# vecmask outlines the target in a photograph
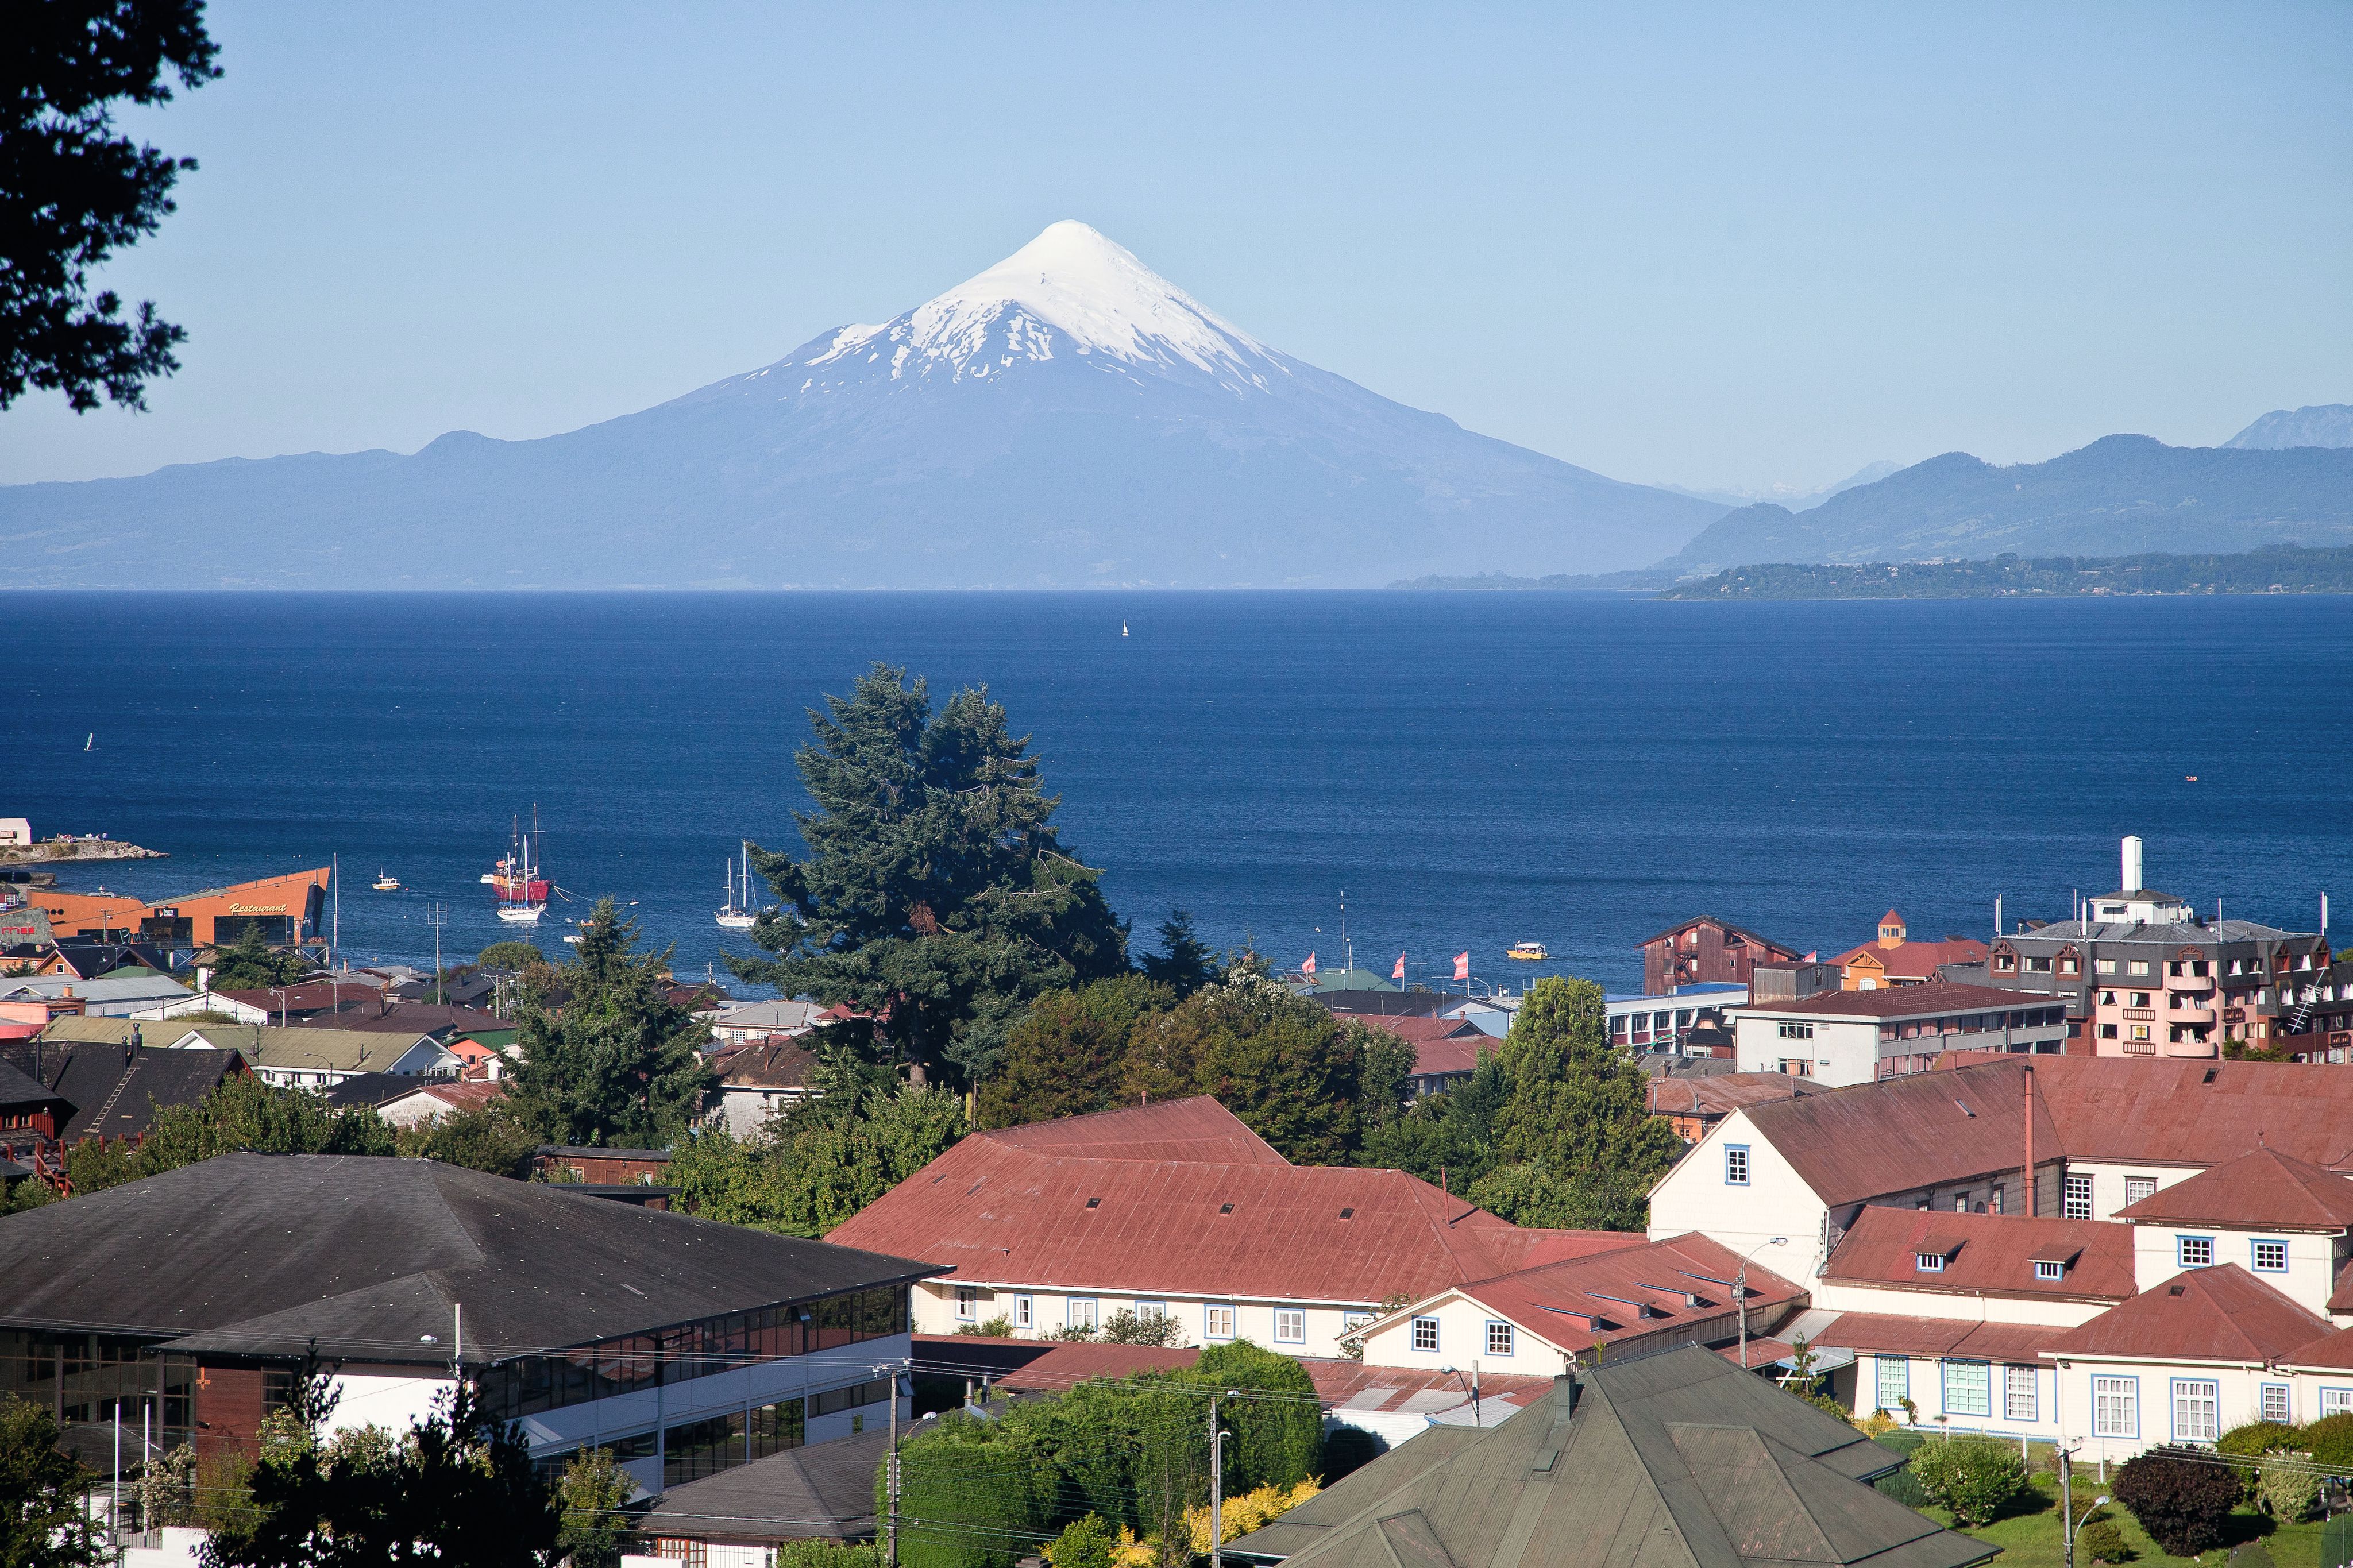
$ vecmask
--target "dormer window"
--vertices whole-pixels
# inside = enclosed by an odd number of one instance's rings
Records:
[[[1942,1253],[1923,1251],[1915,1253],[1915,1271],[1926,1273],[1940,1273],[1945,1269],[1946,1258]]]
[[[2064,1263],[2055,1260],[2036,1259],[2034,1263],[2034,1279],[2040,1282],[2058,1282],[2063,1280],[2065,1271]]]

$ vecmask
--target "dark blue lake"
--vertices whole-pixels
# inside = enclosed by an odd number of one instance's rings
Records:
[[[430,958],[429,900],[448,904],[448,951],[465,954],[501,934],[480,876],[537,803],[549,871],[564,889],[631,899],[648,934],[697,973],[732,942],[711,920],[738,837],[791,845],[805,710],[881,658],[951,685],[985,680],[1037,742],[1070,845],[1106,871],[1108,897],[1142,933],[1178,905],[1220,946],[1250,933],[1279,963],[1338,960],[1342,892],[1357,963],[1385,973],[1402,951],[1419,977],[1467,947],[1480,976],[1520,982],[1551,969],[1632,986],[1638,941],[1690,914],[1711,911],[1806,948],[1862,942],[1892,904],[1920,935],[1988,932],[1997,893],[2011,916],[2064,916],[2072,889],[2108,890],[2121,834],[2147,838],[2149,882],[2210,909],[2309,930],[2321,889],[2353,889],[2353,598],[2324,597],[1700,605],[1529,594],[1366,593],[530,596],[10,595],[0,678],[0,816],[28,815],[37,831],[100,831],[173,852],[171,860],[68,871],[64,882],[161,895],[342,859],[344,949],[354,961]],[[1554,965],[1506,964],[1505,945],[1542,941]],[[381,867],[409,890],[369,891]]]

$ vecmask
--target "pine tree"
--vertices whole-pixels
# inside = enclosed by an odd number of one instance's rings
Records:
[[[796,752],[797,766],[818,811],[795,814],[807,858],[753,848],[752,860],[786,907],[762,919],[753,934],[774,958],[728,960],[737,976],[866,1014],[878,1057],[904,1067],[918,1086],[944,1068],[969,1082],[994,1075],[1007,1036],[1037,995],[1125,971],[1125,930],[1103,900],[1095,871],[1066,850],[1050,820],[1060,798],[1045,795],[1028,737],[1015,737],[984,688],[960,690],[934,714],[925,681],[906,682],[903,669],[877,664],[846,699],[828,697],[826,713],[809,712],[815,741]]]
[[[1050,991],[1039,996],[1008,1037],[999,1071],[980,1086],[978,1120],[982,1127],[1003,1127],[1104,1110],[1118,1103],[1130,1037],[1140,1020],[1173,1007],[1177,994],[1167,986],[1140,975],[1127,974],[1098,981],[1078,991]]]
[[[665,995],[661,977],[669,953],[636,956],[637,923],[621,920],[612,900],[605,899],[584,928],[576,961],[535,972],[517,1019],[522,1060],[512,1076],[506,1115],[544,1142],[568,1145],[664,1147],[682,1133],[699,1113],[714,1080],[700,1052],[710,1037],[706,1029]]]
[[[1215,952],[1198,940],[1190,910],[1176,909],[1156,929],[1164,952],[1160,954],[1145,953],[1138,961],[1147,977],[1171,988],[1179,1000],[1219,978],[1220,969]]]

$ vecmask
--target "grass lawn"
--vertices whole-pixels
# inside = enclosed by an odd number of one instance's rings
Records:
[[[1962,1531],[2002,1550],[1992,1568],[2061,1568],[2064,1561],[2056,1478],[2044,1473],[2033,1477],[2038,1498],[2021,1510],[1981,1528]],[[2233,1517],[2238,1541],[2263,1540],[2278,1568],[2317,1568],[2322,1524],[2317,1521],[2280,1525],[2252,1509],[2242,1509]],[[2206,1553],[2201,1559],[2175,1558],[2159,1550],[2127,1511],[2111,1503],[2106,1510],[2137,1554],[2130,1568],[2189,1568],[2192,1562],[2217,1568],[2229,1559],[2228,1548]],[[2091,1471],[2079,1470],[2073,1484],[2084,1496],[2102,1495]],[[1942,1509],[1932,1507],[1921,1510],[1949,1528],[1951,1516]],[[2090,1568],[2079,1541],[2078,1568]]]

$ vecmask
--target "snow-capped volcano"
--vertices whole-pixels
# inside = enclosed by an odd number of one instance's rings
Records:
[[[1224,381],[1236,390],[1265,390],[1268,376],[1286,374],[1264,347],[1142,263],[1134,255],[1081,221],[1056,222],[1006,259],[884,325],[843,327],[823,352],[805,363],[813,369],[848,361],[878,362],[887,356],[891,376],[984,377],[1021,362],[1051,360],[1059,355],[1102,356],[1106,368],[1125,371],[1190,369]]]
[[[1402,405],[1267,347],[1084,223],[1062,221],[987,269],[884,323],[830,330],[772,363],[638,413],[557,437],[510,443],[454,432],[407,458],[380,452],[172,468],[139,479],[0,489],[0,522],[50,542],[42,552],[0,559],[0,585],[309,585],[394,580],[417,586],[846,586],[850,587],[1367,585],[1428,574],[1602,572],[1645,565],[1675,552],[1726,507],[1619,482]]]

